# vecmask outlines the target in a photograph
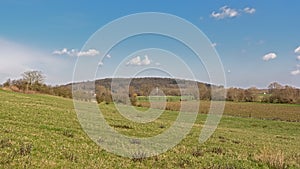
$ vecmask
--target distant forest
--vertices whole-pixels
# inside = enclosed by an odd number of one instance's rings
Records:
[[[98,103],[105,102],[107,103],[112,102],[112,94],[116,93],[120,93],[120,101],[122,101],[122,95],[127,93],[131,101],[135,101],[137,96],[148,96],[153,93],[159,95],[174,96],[189,95],[198,100],[224,100],[236,102],[254,102],[277,103],[281,103],[300,104],[300,89],[290,86],[284,86],[276,82],[271,83],[266,89],[259,89],[252,87],[247,89],[237,88],[224,88],[223,86],[219,86],[188,80],[166,78],[154,77],[136,78],[132,79],[128,78],[119,78],[111,79],[113,78],[100,79],[95,81],[91,81],[76,83],[73,84],[81,89],[72,94],[72,84],[52,86],[44,84],[45,76],[39,71],[29,71],[23,73],[21,79],[12,80],[8,79],[1,87],[6,90],[11,90],[16,92],[31,93],[41,93],[65,97],[68,98],[72,98],[76,95],[84,100],[89,101],[94,98],[95,98]],[[213,88],[215,92],[213,99],[211,92]],[[95,85],[95,90],[91,90],[93,85]],[[130,86],[126,90],[126,86]],[[226,96],[222,94],[226,92]]]

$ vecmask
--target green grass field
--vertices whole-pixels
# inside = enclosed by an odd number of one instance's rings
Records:
[[[221,121],[217,129],[211,138],[203,144],[198,144],[198,138],[203,124],[206,118],[206,114],[199,114],[195,123],[191,131],[181,143],[163,154],[157,156],[144,159],[133,159],[121,157],[115,155],[107,152],[90,140],[81,128],[74,110],[72,100],[63,98],[45,95],[29,95],[4,91],[0,90],[0,168],[300,168],[300,122],[291,122],[268,120],[262,120],[254,118],[247,118],[223,116]],[[100,104],[100,108],[108,122],[112,126],[118,131],[124,134],[139,136],[152,136],[162,132],[169,127],[177,116],[178,112],[174,111],[166,111],[155,121],[145,124],[140,124],[129,121],[122,117],[115,108],[113,104]],[[293,106],[278,105],[277,109],[282,106],[286,112],[292,112],[295,116],[299,116],[300,111],[295,111]],[[255,111],[256,104],[247,103],[249,107],[254,107],[250,111]],[[238,111],[238,108],[231,111]],[[241,103],[236,103],[237,107]],[[143,110],[147,108],[138,108]],[[298,106],[295,110],[299,110]]]

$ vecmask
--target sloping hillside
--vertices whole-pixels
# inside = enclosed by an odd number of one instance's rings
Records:
[[[23,94],[4,91],[0,90],[0,168],[148,168],[150,167],[159,168],[249,168],[270,167],[279,168],[288,166],[292,168],[299,168],[300,160],[299,148],[300,130],[300,123],[273,121],[231,117],[224,116],[218,128],[211,138],[203,144],[198,144],[198,137],[206,116],[200,113],[190,133],[181,143],[165,153],[158,156],[145,159],[136,157],[132,159],[120,157],[107,152],[90,140],[82,130],[73,107],[72,100],[53,96],[34,94]],[[109,124],[118,131],[124,134],[142,136],[150,136],[162,132],[171,125],[173,120],[176,119],[178,112],[170,111],[164,112],[160,118],[148,124],[139,124],[130,121],[121,116],[112,104],[100,104],[100,108],[105,116]]]

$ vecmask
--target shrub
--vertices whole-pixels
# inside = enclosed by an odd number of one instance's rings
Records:
[[[19,154],[22,156],[25,156],[30,154],[32,149],[32,144],[22,144],[19,150]]]

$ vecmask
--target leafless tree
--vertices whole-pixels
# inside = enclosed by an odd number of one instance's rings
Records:
[[[27,71],[22,74],[22,78],[26,84],[26,90],[28,91],[29,87],[31,90],[35,86],[41,85],[44,81],[45,78],[41,71],[34,70],[32,71]]]

